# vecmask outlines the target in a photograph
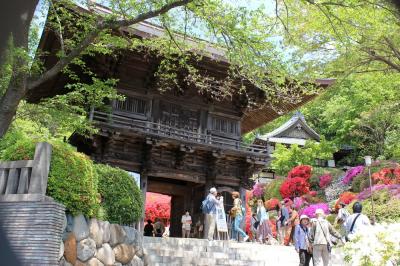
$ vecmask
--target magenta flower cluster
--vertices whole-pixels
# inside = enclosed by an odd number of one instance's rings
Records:
[[[293,201],[293,203],[295,207],[297,210],[301,209],[306,202],[302,197],[295,197]]]
[[[325,188],[329,185],[330,185],[332,180],[332,176],[330,174],[326,174],[319,177],[319,184],[320,188],[324,189]]]
[[[315,218],[316,217],[315,212],[318,209],[322,209],[326,215],[330,213],[329,211],[329,207],[328,203],[316,203],[318,204],[313,204],[307,207],[300,211],[300,215],[302,215],[304,214],[311,218]]]
[[[354,177],[358,175],[363,172],[364,168],[364,166],[357,166],[348,170],[345,175],[342,181],[342,183],[346,184],[347,185],[351,183]]]
[[[264,193],[264,188],[265,188],[264,184],[258,183],[257,183],[253,186],[252,195],[255,197],[261,197]]]
[[[388,190],[391,195],[400,199],[400,184],[389,185],[379,184],[378,185],[374,185],[372,188],[372,192],[375,192],[380,191],[385,189]],[[356,196],[358,200],[363,200],[367,199],[371,197],[371,190],[370,188],[366,188]]]

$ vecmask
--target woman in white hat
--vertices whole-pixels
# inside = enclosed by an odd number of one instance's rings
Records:
[[[312,252],[309,246],[310,244],[308,238],[309,228],[309,224],[310,218],[306,215],[301,215],[300,218],[300,224],[296,225],[294,233],[294,240],[295,248],[299,256],[300,263],[298,264],[301,266],[309,266],[310,261],[312,256]]]
[[[321,209],[317,209],[315,213],[317,218],[313,224],[310,231],[309,238],[311,245],[312,243],[313,257],[313,266],[329,266],[330,254],[331,247],[332,245],[330,239],[330,234],[341,240],[341,236],[332,226],[325,218],[325,212]]]

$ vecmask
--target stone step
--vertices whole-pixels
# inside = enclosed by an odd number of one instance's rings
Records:
[[[155,254],[161,256],[166,256],[187,257],[203,257],[219,259],[236,259],[236,255],[235,253],[213,252],[199,252],[186,250],[178,249],[177,250],[171,249],[157,249],[150,248],[146,249],[149,254]]]

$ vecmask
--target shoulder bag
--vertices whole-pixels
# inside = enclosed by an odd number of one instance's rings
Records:
[[[319,220],[317,220],[323,233],[325,238],[327,242],[327,249],[330,254],[331,252],[331,248],[332,250],[331,243],[328,239],[323,228],[322,227],[322,226]]]

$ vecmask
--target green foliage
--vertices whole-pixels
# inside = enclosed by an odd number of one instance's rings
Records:
[[[142,194],[132,178],[126,171],[106,165],[97,164],[94,166],[99,177],[99,190],[102,200],[101,205],[105,213],[105,219],[113,223],[126,224],[130,224],[139,219],[142,215],[143,203]]]
[[[376,221],[380,223],[385,222],[391,223],[392,222],[400,222],[400,199],[396,197],[391,196],[387,190],[382,190],[380,191],[374,192],[373,200],[374,204],[374,209]],[[371,198],[362,201],[363,209],[363,213],[370,218],[372,217],[372,209]],[[354,202],[346,207],[352,214],[352,207]]]
[[[277,198],[281,200],[282,198],[282,197],[279,190],[280,190],[280,188],[285,179],[286,178],[277,178],[273,180],[265,187],[264,198],[264,200],[268,200],[272,198]]]
[[[56,141],[52,141],[52,152],[51,165],[48,182],[47,195],[66,206],[67,210],[74,214],[82,213],[89,217],[94,217],[97,213],[98,204],[97,185],[97,176],[94,172],[92,162],[88,157],[83,154],[76,152],[75,149],[68,144]],[[29,138],[21,133],[10,131],[0,142],[0,146],[7,146],[1,153],[1,160],[22,160],[33,159],[36,141]]]
[[[273,154],[274,159],[271,164],[271,167],[276,170],[277,173],[281,175],[285,175],[294,167],[300,165],[315,165],[315,159],[323,159],[327,160],[332,158],[333,153],[336,151],[333,145],[325,140],[323,137],[319,143],[312,141],[308,141],[304,147],[300,147],[297,145],[291,145],[289,148],[281,144],[277,144],[275,150]]]

